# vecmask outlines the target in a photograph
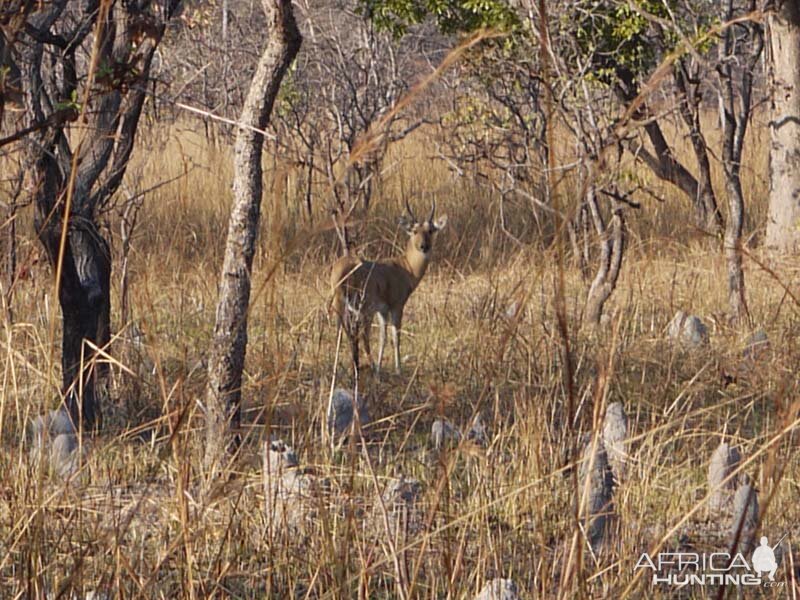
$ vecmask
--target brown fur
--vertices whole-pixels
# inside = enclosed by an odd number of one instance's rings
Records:
[[[405,304],[424,276],[430,259],[435,235],[446,223],[446,216],[434,222],[432,217],[423,223],[406,221],[409,238],[404,254],[384,261],[364,261],[351,256],[342,257],[334,263],[331,274],[331,284],[333,292],[333,308],[350,341],[354,366],[358,372],[359,348],[359,337],[370,361],[369,333],[374,315],[378,314],[380,322],[380,345],[375,370],[379,372],[385,341],[386,323],[392,324],[395,356],[395,369],[400,372],[399,336]]]

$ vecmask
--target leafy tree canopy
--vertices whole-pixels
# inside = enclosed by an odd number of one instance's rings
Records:
[[[403,34],[410,25],[418,24],[430,17],[435,21],[440,31],[447,34],[473,31],[487,27],[493,27],[501,29],[510,29],[518,25],[518,17],[507,1],[501,0],[360,0],[362,13],[379,26],[398,36]]]
[[[598,80],[611,84],[621,82],[628,83],[651,72],[666,54],[674,50],[681,40],[680,30],[700,53],[712,48],[715,40],[707,35],[708,28],[718,20],[714,3],[703,1],[692,3],[690,8],[677,0],[579,0],[567,20],[562,26],[573,31],[581,61],[589,60],[593,68],[593,76]]]
[[[578,48],[584,58],[589,58],[595,69],[595,74],[598,79],[608,82],[623,70],[638,75],[648,72],[654,67],[664,49],[663,40],[643,12],[659,18],[669,18],[669,10],[674,7],[674,0],[634,0],[630,3],[617,0],[581,0],[575,7],[570,27],[574,27]]]

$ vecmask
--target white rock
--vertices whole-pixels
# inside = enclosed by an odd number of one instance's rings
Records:
[[[74,600],[109,600],[113,597],[110,592],[100,591],[87,591],[85,595],[75,592],[67,598]],[[48,593],[46,596],[48,600],[55,599],[57,594]]]
[[[679,310],[670,322],[667,328],[667,334],[669,338],[675,340],[680,338],[682,333],[683,325],[688,316],[683,310]]]
[[[85,457],[85,452],[82,454],[77,434],[62,433],[58,435],[53,439],[50,451],[50,455],[51,467],[56,475],[63,479],[67,479],[79,470],[81,459]]]
[[[328,409],[327,416],[327,423],[329,431],[336,436],[340,436],[348,433],[353,422],[353,415],[357,413],[361,427],[369,423],[369,416],[365,405],[361,397],[358,397],[354,403],[353,394],[348,390],[338,388],[333,392]],[[355,404],[356,409],[354,414],[354,405]]]
[[[520,311],[521,306],[519,302],[515,300],[509,304],[506,308],[505,313],[505,317],[510,320],[515,319]]]
[[[60,434],[75,434],[76,430],[66,410],[62,408],[50,411],[44,415],[36,417],[30,424],[30,433],[33,444],[41,446],[45,441],[45,436],[53,438]]]
[[[85,440],[82,444],[66,410],[58,409],[38,417],[31,422],[29,428],[31,443],[31,456],[35,464],[46,469],[49,475],[65,480],[77,473],[82,462],[88,456],[88,445]]]
[[[751,360],[758,360],[766,356],[770,348],[770,344],[769,339],[766,333],[763,329],[759,329],[748,336],[745,342],[743,353],[743,358]]]
[[[298,460],[293,448],[280,439],[273,439],[264,443],[263,450],[263,463],[264,471],[270,473],[279,473],[285,469],[298,466]]]
[[[489,434],[481,413],[477,413],[474,419],[467,434],[467,439],[480,446],[486,446],[489,441]]]
[[[265,442],[263,452],[263,487],[265,498],[265,510],[269,523],[279,528],[293,530],[298,529],[313,516],[318,505],[318,497],[323,485],[314,474],[306,472],[298,467],[298,461],[295,452],[280,439]]]
[[[609,465],[606,451],[603,442],[599,439],[595,448],[593,441],[589,440],[584,451],[579,472],[579,492],[581,500],[581,517],[591,547],[597,554],[608,541],[614,511],[613,500],[613,476]],[[585,501],[582,499],[586,493]]]
[[[387,507],[387,509],[402,505],[406,506],[410,506],[416,503],[421,493],[422,487],[421,483],[415,478],[408,478],[401,476],[400,478],[391,480],[384,491],[383,496],[384,503]]]
[[[608,405],[604,421],[603,440],[613,473],[618,482],[623,480],[625,476],[627,453],[628,423],[627,416],[621,402],[613,402]]]
[[[268,521],[282,528],[299,528],[316,513],[317,503],[316,497],[320,490],[321,484],[315,475],[307,473],[300,469],[294,468],[277,475],[264,477],[265,508]]]
[[[708,468],[708,484],[711,495],[708,506],[711,513],[730,512],[733,507],[733,498],[738,478],[732,477],[726,484],[721,483],[738,467],[741,459],[739,451],[736,447],[730,447],[726,442],[721,442],[712,455]]]
[[[733,502],[733,516],[729,530],[728,547],[732,548],[738,532],[738,538],[737,551],[748,557],[754,547],[754,536],[759,516],[759,509],[757,492],[752,486],[747,478],[743,479],[737,490]]]
[[[431,426],[431,442],[435,449],[441,449],[446,446],[450,446],[457,445],[461,438],[461,434],[447,419],[436,419]]]
[[[389,520],[390,533],[394,539],[401,539],[408,533],[414,534],[419,532],[423,525],[418,503],[422,490],[422,486],[418,479],[402,477],[391,480],[385,488],[381,497]],[[374,511],[373,524],[381,533],[385,533],[385,525],[382,508],[376,504]]]
[[[475,600],[519,600],[520,597],[516,583],[512,580],[508,579],[497,578],[489,581],[485,584],[479,593],[475,596]]]
[[[709,343],[709,336],[707,327],[700,318],[694,315],[688,315],[682,310],[676,313],[669,325],[667,330],[669,338],[679,342],[688,347],[699,347]]]

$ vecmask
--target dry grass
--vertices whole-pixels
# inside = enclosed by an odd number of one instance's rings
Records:
[[[317,197],[319,221],[308,224],[300,209],[293,175],[269,169],[273,192],[265,198],[263,232],[257,257],[244,395],[248,436],[235,471],[209,500],[199,496],[203,359],[213,325],[217,275],[225,233],[230,174],[229,149],[210,146],[199,133],[171,134],[163,150],[140,153],[129,179],[143,188],[185,172],[186,176],[149,194],[132,248],[132,324],[113,323],[120,336],[109,351],[134,374],[116,369],[104,427],[81,474],[66,486],[51,482],[28,464],[22,426],[29,418],[57,405],[57,340],[46,339],[52,288],[44,267],[17,289],[15,323],[0,323],[0,424],[4,451],[0,456],[0,597],[13,599],[106,590],[111,598],[397,597],[397,561],[407,562],[406,590],[412,598],[470,598],[490,576],[513,577],[527,597],[630,597],[671,595],[634,578],[633,566],[640,553],[662,542],[670,549],[687,536],[696,548],[712,548],[726,524],[706,522],[702,506],[707,461],[723,433],[752,460],[744,469],[758,484],[764,517],[761,529],[773,539],[787,532],[793,548],[800,525],[796,439],[798,350],[798,308],[782,287],[798,288],[795,265],[772,265],[774,276],[749,259],[745,263],[751,313],[773,342],[769,357],[725,388],[720,373],[736,371],[741,359],[741,334],[716,325],[709,349],[693,354],[674,349],[664,339],[664,327],[679,307],[710,320],[725,310],[725,268],[712,242],[698,241],[673,190],[655,186],[668,203],[650,203],[631,220],[631,242],[620,285],[607,310],[612,322],[601,334],[576,327],[587,287],[573,265],[564,266],[574,374],[574,415],[570,421],[561,347],[553,306],[558,267],[554,251],[546,249],[526,204],[510,205],[510,222],[523,247],[501,231],[493,196],[449,177],[444,166],[426,157],[424,140],[412,140],[393,150],[374,210],[359,234],[368,254],[384,254],[402,243],[393,222],[404,193],[441,188],[438,210],[451,218],[437,245],[437,260],[407,309],[403,375],[364,382],[372,419],[363,436],[331,454],[321,435],[334,362],[337,334],[327,315],[327,266],[336,252],[335,235],[324,226],[324,198]],[[605,405],[617,399],[625,405],[634,437],[630,477],[615,492],[620,524],[618,544],[596,564],[584,548],[576,576],[562,582],[566,544],[575,533],[573,455],[580,434],[594,430]],[[299,531],[288,532],[265,513],[259,466],[260,441],[273,434],[292,444],[303,462],[330,480],[330,492]],[[370,520],[378,488],[400,473],[422,481],[423,532],[393,540]],[[487,449],[464,444],[440,455],[428,446],[429,425],[441,413],[463,427],[480,411],[492,432]],[[764,126],[757,123],[746,180],[752,231],[763,222],[766,195]],[[270,280],[266,278],[291,238],[303,239]],[[134,325],[145,334],[142,346],[129,341]],[[341,384],[349,383],[346,358],[337,371]],[[790,580],[790,569],[781,566],[780,578]],[[36,246],[26,239],[22,256]]]

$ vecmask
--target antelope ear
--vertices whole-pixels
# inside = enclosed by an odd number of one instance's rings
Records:
[[[398,223],[409,235],[413,234],[415,224],[412,219],[404,215],[398,218]]]
[[[435,220],[433,224],[436,231],[438,231],[442,229],[446,226],[448,219],[447,215],[443,215],[437,219]]]

